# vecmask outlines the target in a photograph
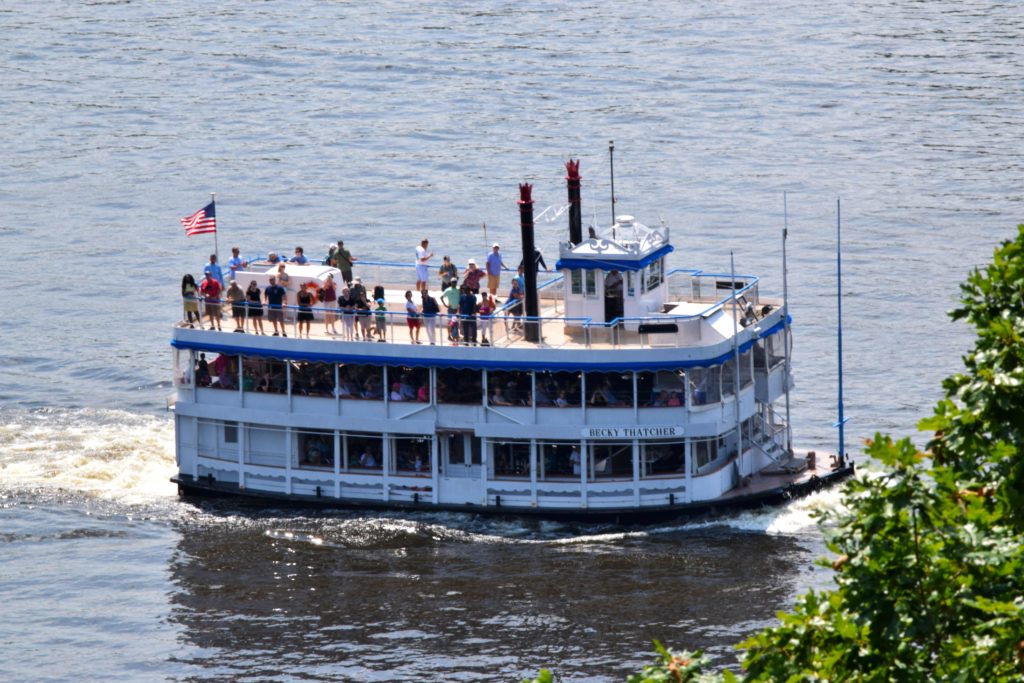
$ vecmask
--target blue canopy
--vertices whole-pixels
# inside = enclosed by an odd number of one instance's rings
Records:
[[[638,271],[648,265],[674,251],[674,247],[667,244],[640,259],[612,258],[570,258],[560,259],[556,264],[556,270],[567,269],[599,269],[605,271],[617,270],[622,271]]]

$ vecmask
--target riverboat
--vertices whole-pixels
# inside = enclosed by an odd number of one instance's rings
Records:
[[[332,305],[315,304],[311,335],[298,336],[296,293],[321,288],[329,275],[340,282],[341,272],[328,265],[284,265],[290,279],[284,326],[289,336],[254,335],[246,308],[245,334],[236,334],[228,316],[219,332],[179,321],[172,333],[177,476],[173,477],[183,495],[232,495],[277,504],[284,501],[314,506],[483,513],[620,522],[645,522],[779,502],[820,488],[854,472],[848,457],[794,450],[788,420],[790,326],[785,298],[764,295],[758,277],[666,267],[666,258],[673,250],[667,225],[647,226],[630,216],[618,215],[611,225],[582,234],[578,162],[568,162],[569,232],[553,271],[540,270],[535,258],[523,259],[523,301],[504,301],[490,317],[439,312],[414,342],[403,296],[415,279],[412,266],[356,261],[354,271],[372,299],[382,294],[381,310],[345,317]],[[522,184],[519,205],[524,254],[534,255],[532,187]],[[234,277],[243,290],[253,281],[262,289],[280,266],[256,259]],[[440,300],[438,275],[431,268],[431,295]],[[327,333],[324,316],[337,316],[337,334]],[[505,291],[514,272],[502,276]]]

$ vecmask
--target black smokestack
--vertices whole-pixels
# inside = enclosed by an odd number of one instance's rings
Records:
[[[580,197],[580,189],[579,160],[574,161],[570,159],[565,164],[567,172],[568,199],[570,204],[569,213],[569,240],[571,245],[575,246],[583,241],[582,230],[582,219]]]
[[[525,288],[525,313],[527,319],[523,333],[527,342],[540,342],[539,326],[537,319],[539,315],[539,304],[537,292],[537,279],[536,275],[537,261],[535,255],[534,224],[533,201],[531,196],[532,184],[519,184],[520,198],[518,202],[520,209],[521,231]]]

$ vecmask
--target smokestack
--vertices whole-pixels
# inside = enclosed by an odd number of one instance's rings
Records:
[[[521,226],[521,236],[523,253],[525,312],[527,318],[524,329],[524,336],[527,342],[540,342],[539,325],[537,319],[539,315],[539,304],[537,292],[537,279],[536,274],[537,262],[535,253],[533,200],[531,195],[532,185],[524,183],[519,185],[520,195],[519,203]]]
[[[569,215],[569,243],[574,246],[583,242],[582,229],[582,219],[580,199],[580,189],[579,160],[574,161],[571,159],[565,163],[567,173],[568,199],[570,204]]]

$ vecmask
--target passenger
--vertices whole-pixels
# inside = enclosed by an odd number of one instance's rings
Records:
[[[302,337],[304,329],[306,338],[310,337],[311,322],[315,318],[312,310],[313,300],[313,295],[308,287],[304,286],[299,291],[297,295],[298,312],[297,315],[297,333],[299,337]]]
[[[501,387],[496,386],[490,398],[490,402],[492,405],[505,406],[511,406],[514,404],[506,398]]]
[[[230,270],[230,275],[231,279],[236,279],[238,273],[244,270],[247,266],[248,262],[240,257],[240,249],[237,247],[232,247],[232,256],[227,263]]]
[[[479,283],[484,273],[481,269],[478,269],[474,259],[468,259],[467,268],[464,274],[463,281],[463,285],[469,288],[471,293],[476,294],[479,292]]]
[[[565,390],[560,390],[554,402],[555,406],[561,408],[568,407],[569,403],[567,399]]]
[[[377,342],[385,342],[387,329],[387,308],[384,297],[376,298],[375,321],[375,331],[378,338]]]
[[[222,287],[213,271],[207,270],[205,279],[200,287],[200,292],[203,294],[206,312],[209,317],[211,331],[215,326],[217,331],[221,331],[220,316],[221,299],[220,296]],[[210,257],[215,260],[215,256]]]
[[[289,262],[298,264],[299,265],[305,265],[308,263],[309,259],[305,257],[303,248],[300,246],[296,246],[294,252],[294,256],[288,260]]]
[[[196,384],[199,386],[209,386],[211,379],[208,361],[207,361],[205,353],[200,353],[199,359],[197,363],[196,372]]]
[[[350,290],[347,287],[342,289],[342,292],[337,301],[338,307],[341,312],[343,327],[343,338],[348,341],[354,340],[355,334],[355,303],[350,294]]]
[[[459,335],[459,328],[457,314],[461,292],[457,280],[453,279],[441,295],[447,309],[448,321],[448,338],[450,342],[457,344]]]
[[[362,453],[359,457],[358,461],[361,466],[368,469],[373,469],[378,466],[376,457],[371,449],[363,449]]]
[[[569,457],[569,461],[572,466],[572,474],[576,476],[581,476],[581,459],[578,447],[573,446]]]
[[[285,327],[283,313],[283,305],[286,295],[286,290],[278,284],[275,277],[271,276],[269,279],[269,285],[264,291],[265,300],[268,306],[268,319],[271,323],[273,327],[273,336],[282,336],[287,337]]]
[[[401,388],[401,384],[398,382],[394,382],[389,397],[390,401],[397,402],[401,402],[406,400],[402,393]]]
[[[500,245],[497,243],[493,243],[492,252],[488,254],[485,265],[487,274],[488,285],[488,289],[492,298],[496,295],[500,282],[501,270],[505,266],[500,254]]]
[[[407,315],[407,324],[410,335],[410,339],[413,344],[420,344],[419,336],[420,330],[420,315],[418,307],[412,299],[412,292],[407,290],[405,293],[405,307]]]
[[[476,345],[477,339],[477,326],[476,317],[477,303],[476,298],[468,285],[464,284],[462,288],[459,305],[459,314],[462,330],[463,341],[467,344]]]
[[[603,380],[591,396],[590,405],[600,407],[618,406],[623,404],[615,396],[611,389],[610,384],[607,380]]]
[[[231,303],[232,314],[236,327],[235,333],[244,333],[246,325],[246,311],[245,294],[236,281],[232,279],[225,295],[226,300]]]
[[[443,262],[439,269],[439,273],[441,278],[441,288],[442,292],[448,289],[458,277],[458,269],[451,261],[449,256],[445,255],[443,258]]]
[[[333,273],[329,273],[322,289],[321,301],[324,303],[324,314],[325,334],[337,335],[336,323],[337,291]]]
[[[438,316],[440,311],[438,303],[429,293],[426,289],[421,291],[423,321],[426,328],[430,345],[435,345],[436,341],[436,331]]]
[[[366,291],[359,276],[356,276],[352,281],[350,288],[350,296],[354,302],[361,298],[366,298]]]
[[[225,282],[224,281],[223,272],[220,265],[217,262],[217,254],[211,254],[209,258],[209,263],[204,266],[204,275],[212,273],[214,277],[223,289]]]
[[[518,278],[513,278],[508,298],[509,306],[508,313],[515,318],[511,326],[511,330],[522,329],[522,323],[520,319],[523,312],[522,300],[523,302],[523,293]]]
[[[194,329],[195,326],[193,322],[198,323],[202,326],[197,297],[198,289],[194,277],[190,274],[185,274],[182,279],[181,288],[185,317],[185,321],[189,327]]]
[[[276,276],[279,285],[287,291],[289,289],[290,281],[290,277],[286,271],[286,264],[282,262],[278,264]]]
[[[271,251],[268,255],[267,260],[270,264],[275,265],[279,264],[281,261],[281,259],[276,252]]]
[[[661,390],[654,399],[651,404],[654,407],[665,407],[668,403],[670,396],[669,392],[666,390]]]
[[[334,260],[331,264],[341,272],[342,284],[346,285],[352,282],[352,267],[354,262],[359,260],[354,256],[345,248],[343,240],[338,240],[336,249],[334,252]]]
[[[666,406],[673,407],[679,407],[683,405],[683,398],[681,392],[674,392],[670,398],[666,401]]]
[[[426,403],[430,401],[430,395],[429,384],[425,382],[426,383],[421,384],[417,390],[416,400],[419,402],[423,402]]]
[[[489,339],[493,339],[493,328],[494,318],[493,314],[495,309],[493,299],[489,298],[487,292],[482,292],[478,310],[482,332],[481,344],[485,346],[492,344]]]
[[[355,309],[357,320],[359,324],[359,330],[357,330],[363,341],[372,341],[371,328],[371,311],[369,303],[365,297],[365,290],[362,290],[358,299],[355,303]]]
[[[261,294],[256,281],[251,280],[245,293],[247,302],[248,316],[252,323],[253,327],[253,332],[262,335],[264,334],[262,325],[263,309],[261,301]]]
[[[548,269],[544,261],[542,253],[540,249],[534,246],[534,258],[537,265],[537,269],[539,272],[542,268],[546,272]],[[521,260],[518,266],[519,272],[521,272],[524,264],[522,260]]]
[[[422,457],[418,452],[415,456],[413,465],[413,469],[417,472],[425,472],[426,466]]]
[[[429,277],[429,261],[433,256],[433,252],[428,251],[429,240],[424,238],[416,249],[416,290],[421,291],[427,289]]]
[[[363,396],[368,399],[379,400],[383,400],[383,391],[382,382],[379,376],[375,374],[368,377],[364,385]]]
[[[400,383],[400,391],[403,397],[403,400],[410,401],[416,401],[418,393],[416,388],[413,384],[412,376],[408,373],[402,375]]]

